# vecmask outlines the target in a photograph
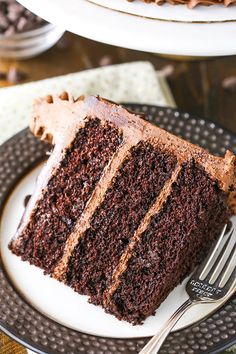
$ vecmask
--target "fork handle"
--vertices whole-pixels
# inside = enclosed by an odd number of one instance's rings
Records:
[[[157,334],[150,339],[150,340],[140,352],[139,354],[154,354],[158,353],[158,352],[170,331],[186,311],[195,304],[194,302],[189,299],[188,300],[184,302],[168,320],[163,326]]]

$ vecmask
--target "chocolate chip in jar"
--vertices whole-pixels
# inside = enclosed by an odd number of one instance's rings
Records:
[[[59,28],[55,25],[49,23],[31,12],[15,0],[0,0],[0,58],[15,59],[19,60],[32,58],[44,52],[56,44],[63,34],[64,30]],[[10,69],[8,74],[6,72],[6,80],[10,83],[14,84],[23,81],[22,75],[18,73],[16,69]]]
[[[46,24],[47,22],[29,11],[16,1],[14,0],[0,0],[0,33],[9,36],[15,34],[24,32],[36,29]]]

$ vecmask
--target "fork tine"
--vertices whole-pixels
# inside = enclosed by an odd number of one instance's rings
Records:
[[[231,289],[232,289],[236,288],[236,266],[235,264],[234,271],[233,269],[232,273],[226,283],[223,287],[224,287],[224,291],[227,292]]]
[[[224,252],[225,248],[227,247],[228,243],[233,231],[233,229],[230,229],[230,230],[225,236],[221,242],[222,243],[218,245],[218,249],[217,249],[213,258],[210,265],[209,266],[207,272],[203,278],[204,281],[209,281],[210,278],[214,270],[214,268],[218,263],[219,260]]]
[[[205,278],[210,282],[208,283],[213,284],[217,279],[222,272],[225,266],[227,267],[228,260],[230,260],[230,254],[231,256],[232,249],[234,246],[235,245],[236,233],[233,228],[233,230],[230,233],[230,237],[229,235],[228,239],[213,266],[211,270],[211,274]]]
[[[199,279],[202,280],[205,278],[203,274],[207,272],[208,275],[209,269],[211,269],[210,264],[211,264],[213,259],[219,252],[219,247],[225,234],[227,226],[227,224],[226,224],[223,229],[218,239],[214,244],[211,249],[209,253],[210,254],[209,258],[206,258],[205,262],[202,263],[197,269],[194,274],[194,276],[199,276]]]
[[[231,275],[231,274],[236,266],[236,241],[234,245],[229,257],[228,258],[222,270],[219,275],[214,284],[214,286],[224,287],[229,279]]]

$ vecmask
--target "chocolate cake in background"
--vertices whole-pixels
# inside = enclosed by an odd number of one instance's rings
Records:
[[[186,5],[191,9],[198,5],[210,6],[211,5],[223,5],[227,7],[227,6],[234,5],[236,4],[236,0],[140,0],[146,3],[155,3],[158,5],[163,5],[164,3],[168,3],[172,5],[180,5],[178,4]],[[135,0],[127,0],[130,2],[137,1]]]
[[[153,313],[173,289],[184,279],[203,258],[227,221],[230,214],[227,201],[229,194],[235,187],[235,156],[228,151],[224,158],[212,156],[206,151],[166,132],[120,106],[97,97],[80,98],[76,100],[65,92],[60,97],[50,96],[36,101],[30,127],[36,137],[51,142],[54,146],[53,152],[39,176],[36,188],[28,204],[20,225],[9,246],[12,252],[32,264],[42,268],[44,272],[73,288],[78,293],[88,295],[92,303],[100,305],[108,312],[121,319],[138,325]]]

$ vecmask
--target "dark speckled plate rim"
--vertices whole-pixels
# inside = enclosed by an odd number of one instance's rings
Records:
[[[156,110],[155,117],[153,115],[152,119],[156,118],[157,113],[162,111],[162,116],[172,115],[176,120],[176,113],[178,117],[184,116],[189,119],[193,119],[197,121],[203,121],[209,125],[213,125],[212,132],[216,129],[221,129],[226,134],[232,138],[236,139],[236,134],[216,123],[208,119],[197,117],[195,115],[178,110],[166,107],[158,107],[151,105],[144,105],[132,103],[128,104],[126,102],[125,106],[130,110],[142,113],[144,107],[146,108],[144,114],[148,116],[152,116],[151,110]],[[38,353],[59,353],[60,351],[51,350],[44,347],[40,344],[35,344],[30,340],[26,340],[18,333],[17,329],[1,322],[1,313],[0,315],[0,330],[24,346]],[[10,184],[0,200],[0,216],[9,197],[15,186],[22,178],[24,176],[38,164],[45,159],[45,155],[42,154],[42,156],[37,158],[24,169],[21,173],[17,174],[17,180]],[[229,340],[222,341],[207,349],[204,353],[217,353],[223,351],[236,343],[236,336],[228,339]],[[0,148],[0,156],[6,145],[10,145],[16,143],[21,138],[27,135],[29,129],[25,129],[18,133],[4,143]],[[19,293],[10,280],[5,270],[1,260],[1,251],[0,253],[0,268],[4,271],[4,275],[11,286],[24,303],[25,301],[30,308],[31,306]],[[200,324],[206,319],[201,319],[201,320],[186,328],[173,332],[184,335],[186,329],[191,332],[191,328]],[[66,327],[59,324],[43,315],[32,307],[33,311],[39,314],[41,318],[55,324],[60,327]],[[135,343],[139,338],[132,338],[128,339],[121,339],[124,343],[128,341]],[[207,317],[209,319],[221,309],[217,309],[214,313]],[[136,351],[129,351],[128,347],[124,352],[125,353],[138,352]],[[236,311],[236,305],[233,303],[233,311]],[[80,348],[76,348],[76,353],[80,353]],[[83,334],[74,330],[70,330],[79,334],[77,335]],[[203,353],[202,351],[195,351],[192,353]],[[227,306],[228,302],[221,308],[222,309]],[[114,338],[114,341],[119,340],[118,338]],[[86,334],[87,338],[91,336]],[[145,343],[147,339],[143,338]],[[91,335],[92,338],[97,337]],[[140,346],[137,350],[141,350]],[[229,302],[233,301],[232,298]],[[101,336],[96,338],[102,338]],[[107,338],[109,341],[111,338]],[[169,340],[170,335],[167,340]],[[178,353],[177,349],[176,353]]]

